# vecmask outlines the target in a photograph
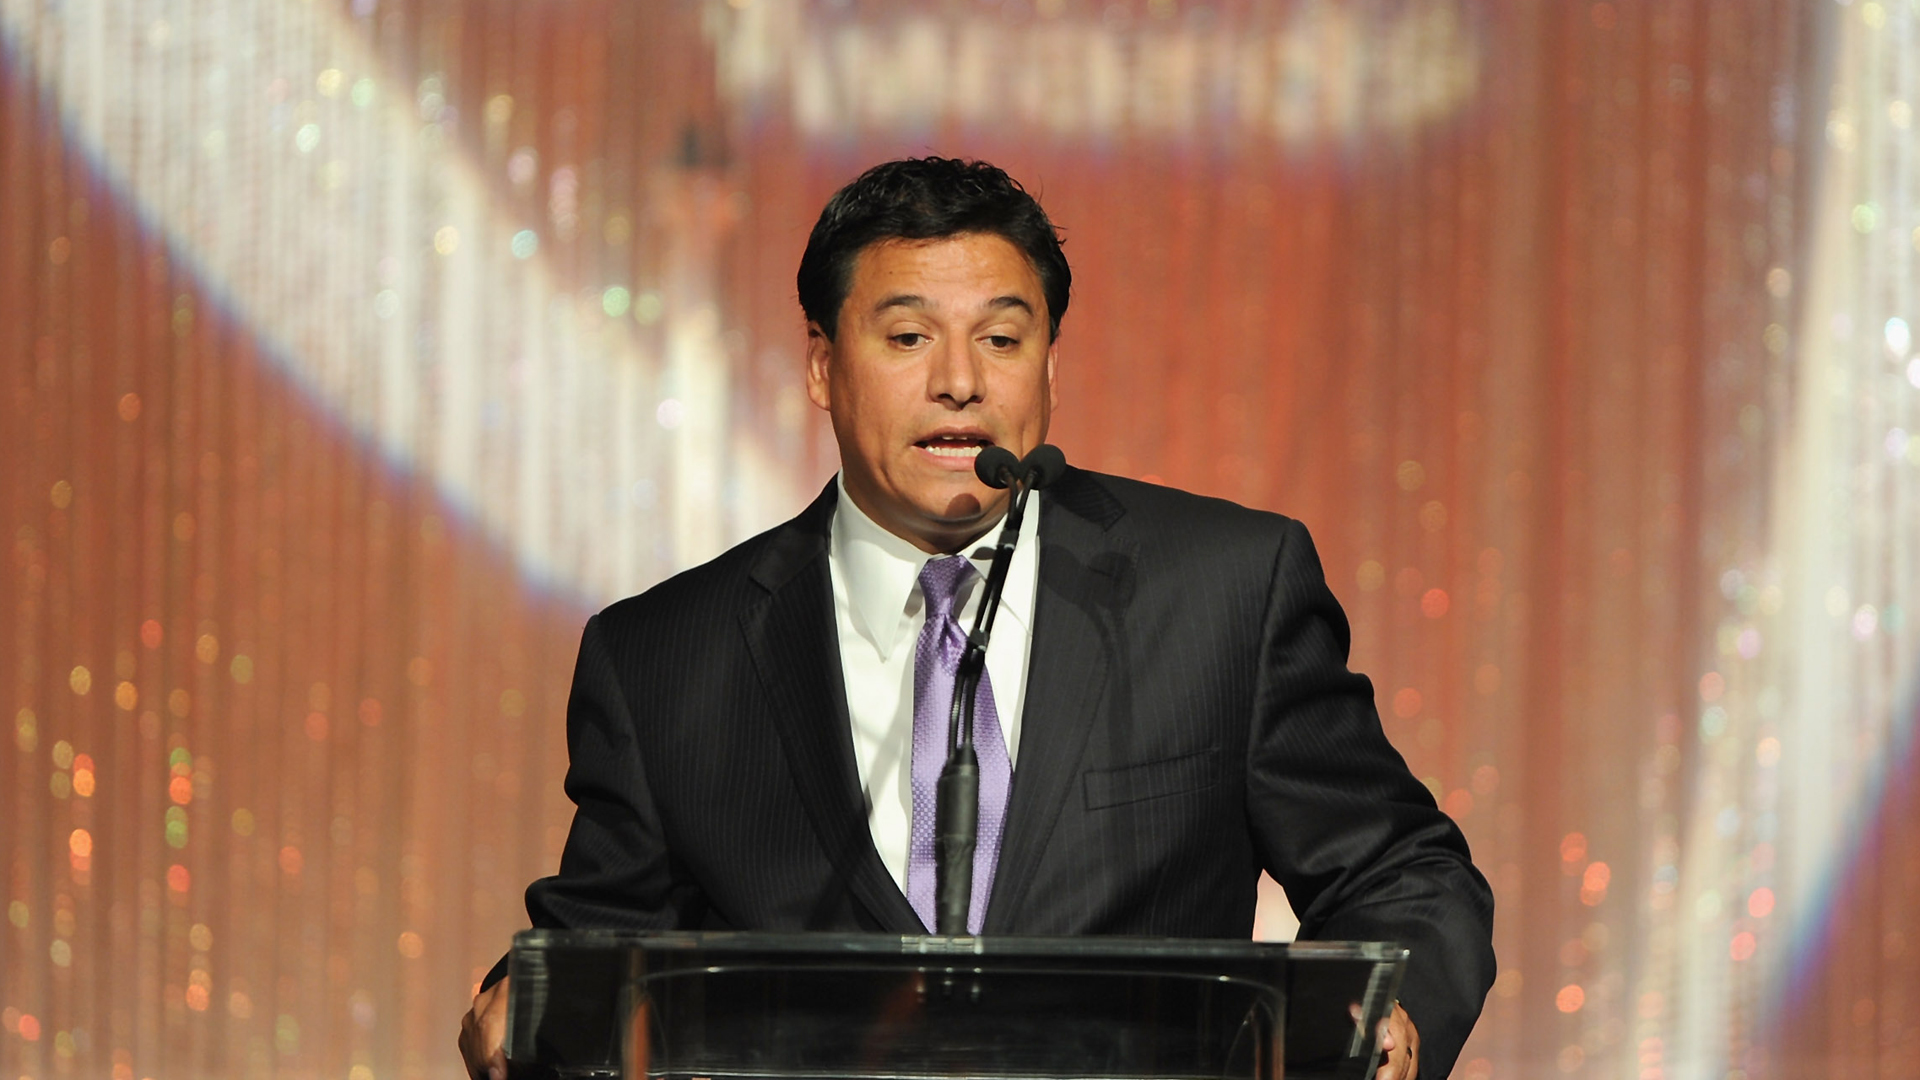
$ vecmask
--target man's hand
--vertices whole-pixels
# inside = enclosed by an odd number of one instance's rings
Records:
[[[1415,1080],[1418,1072],[1419,1046],[1418,1033],[1405,1010],[1396,1002],[1391,1015],[1381,1021],[1378,1042],[1383,1062],[1377,1072],[1375,1080]]]
[[[506,1080],[507,1067],[503,1047],[507,1017],[508,978],[503,979],[479,993],[475,998],[470,1012],[463,1017],[458,1044],[469,1076],[476,1080]]]

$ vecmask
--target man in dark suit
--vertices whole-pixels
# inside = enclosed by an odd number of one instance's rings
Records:
[[[833,421],[843,471],[799,517],[595,616],[586,626],[568,712],[568,793],[579,808],[557,873],[527,890],[534,926],[925,932],[931,921],[931,780],[942,757],[954,638],[980,594],[981,545],[1005,513],[1008,498],[973,477],[973,456],[990,444],[1023,456],[1044,440],[1055,397],[1056,340],[1071,280],[1055,232],[1038,205],[998,168],[924,158],[877,166],[834,196],[813,232],[798,280],[809,328],[807,390]],[[1383,736],[1367,678],[1347,671],[1348,628],[1302,525],[1281,516],[1120,478],[1072,469],[1036,497],[1021,536],[981,694],[982,815],[970,927],[985,934],[1119,934],[1246,938],[1262,868],[1286,887],[1306,938],[1396,940],[1413,950],[1399,1006],[1387,1024],[1382,1080],[1448,1073],[1492,983],[1491,895],[1457,829]],[[507,984],[497,966],[463,1025],[462,1052],[476,1077],[499,1068]]]

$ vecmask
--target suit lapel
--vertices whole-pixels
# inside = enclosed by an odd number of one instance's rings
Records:
[[[1041,548],[1027,691],[1022,711],[1022,732],[993,891],[982,933],[1004,933],[1015,926],[1061,808],[1074,789],[1086,740],[1102,707],[1112,655],[1115,621],[1133,577],[1132,555],[1118,546],[1109,530],[1124,510],[1083,471],[1070,470],[1042,500]]]
[[[742,613],[742,626],[747,646],[766,690],[799,796],[841,880],[883,929],[899,933],[924,933],[918,918],[886,869],[873,845],[855,761],[833,610],[827,549],[836,495],[833,483],[797,518],[777,530],[749,573],[767,594]]]

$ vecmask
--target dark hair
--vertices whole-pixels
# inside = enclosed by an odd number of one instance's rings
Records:
[[[853,267],[860,253],[873,243],[890,239],[927,240],[972,233],[996,234],[1026,254],[1042,284],[1053,338],[1069,303],[1071,273],[1055,228],[1036,200],[1006,172],[986,162],[927,157],[892,161],[872,167],[829,199],[812,231],[797,273],[798,298],[808,319],[819,325],[829,340],[836,338],[838,313],[850,289]]]

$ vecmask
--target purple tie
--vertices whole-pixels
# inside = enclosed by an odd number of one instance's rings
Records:
[[[956,597],[961,587],[978,576],[967,557],[936,557],[925,564],[918,578],[926,606],[926,620],[916,648],[912,769],[913,809],[907,879],[909,901],[927,929],[936,926],[935,806],[938,779],[947,759],[949,711],[959,664],[967,639],[955,616]],[[976,697],[974,743],[980,771],[979,819],[967,932],[979,934],[991,893],[1010,785],[1011,765],[987,673],[983,670]]]

